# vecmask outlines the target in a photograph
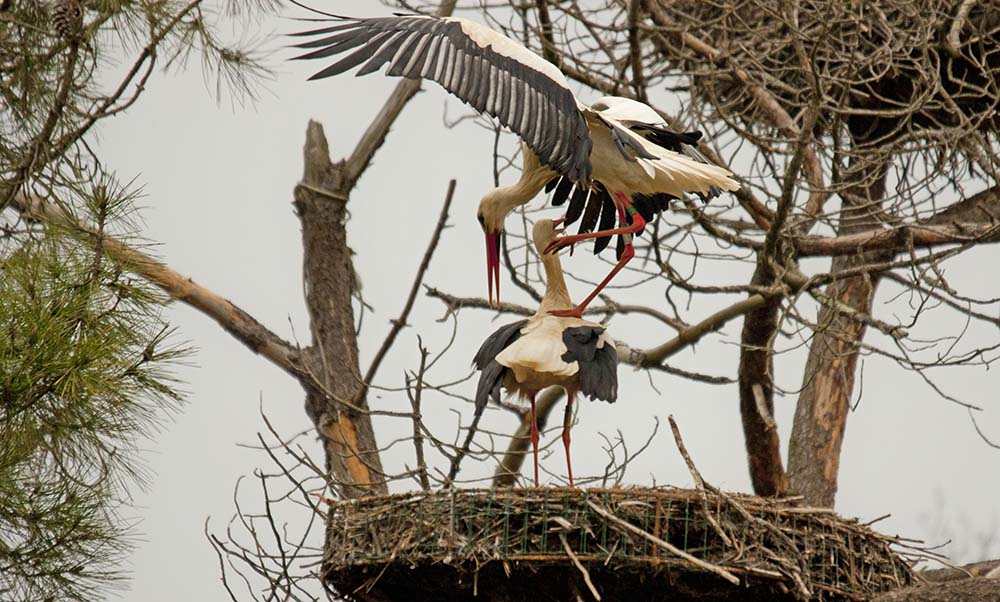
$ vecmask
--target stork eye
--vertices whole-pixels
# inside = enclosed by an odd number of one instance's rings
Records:
[[[481,226],[485,229],[485,222],[484,215],[481,213],[477,213],[477,219]]]

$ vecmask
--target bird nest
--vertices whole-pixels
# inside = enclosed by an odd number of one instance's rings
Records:
[[[476,595],[485,600],[696,600],[858,600],[912,583],[910,566],[891,549],[892,540],[853,520],[844,520],[828,510],[804,508],[790,502],[698,490],[665,488],[595,489],[532,488],[526,489],[457,490],[372,497],[334,502],[331,507],[324,572],[326,583],[351,600],[466,600]]]

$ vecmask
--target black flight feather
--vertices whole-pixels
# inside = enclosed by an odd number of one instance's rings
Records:
[[[316,29],[293,33],[288,35],[292,37],[305,37],[318,35],[322,35],[336,31],[340,31],[358,28],[359,24],[355,22],[352,21],[340,24]]]
[[[573,182],[566,178],[560,177],[549,182],[556,182],[555,191],[552,197],[552,206],[562,206],[569,197],[573,189]]]
[[[648,140],[662,147],[675,152],[684,152],[684,146],[696,146],[703,135],[701,131],[696,131],[681,133],[673,131],[666,127],[649,124],[635,123],[630,125],[630,129],[638,133]]]
[[[410,36],[405,46],[399,52],[395,54],[386,74],[392,76],[397,76],[404,75],[405,68],[409,62],[416,49],[420,44],[420,39],[415,36]]]
[[[612,229],[615,224],[617,213],[615,205],[607,191],[603,186],[596,187],[598,196],[600,197],[602,209],[598,229],[602,231]],[[598,254],[608,246],[612,237],[606,236],[595,240],[594,249],[594,255]]]
[[[578,229],[578,234],[589,233],[593,231],[598,221],[602,206],[602,200],[596,187],[591,192]]]
[[[592,400],[597,399],[614,403],[617,398],[617,354],[613,345],[601,339],[605,329],[601,327],[580,326],[565,329],[562,338],[567,350],[561,357],[564,362],[577,364],[578,369],[580,392]]]
[[[360,76],[377,71],[388,61],[395,55],[401,45],[406,39],[406,35],[397,35],[391,32],[387,32],[379,42],[385,42],[378,51],[374,53],[371,59],[357,71],[357,76]],[[396,35],[395,39],[389,39],[392,35]],[[377,48],[377,45],[371,45],[372,49]]]
[[[583,213],[588,195],[589,190],[581,185],[578,185],[573,192],[566,214],[564,224],[567,227],[576,221]]]
[[[517,322],[503,326],[489,336],[484,342],[473,358],[473,365],[481,372],[475,400],[476,411],[480,412],[490,398],[498,403],[500,399],[500,389],[502,382],[502,377],[505,367],[494,360],[501,352],[520,337],[520,332],[528,320],[522,320]]]

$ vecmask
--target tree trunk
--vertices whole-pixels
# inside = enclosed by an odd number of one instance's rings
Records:
[[[352,182],[345,175],[344,162],[331,163],[326,139],[321,124],[310,120],[307,130],[305,147],[303,185],[296,188],[295,205],[302,223],[305,288],[313,343],[305,355],[307,368],[323,390],[303,378],[307,394],[306,409],[323,441],[329,477],[342,497],[388,493],[362,385],[351,293],[357,288],[346,233],[346,203]]]
[[[740,408],[750,475],[754,492],[762,496],[780,496],[786,494],[789,484],[782,462],[778,432],[773,417],[773,367],[771,339],[776,329],[780,307],[780,298],[767,299],[764,304],[746,314],[741,339],[741,352],[738,372]],[[769,285],[774,281],[773,271],[764,259],[760,259],[750,284]]]
[[[850,401],[853,391],[859,347],[865,333],[865,325],[832,307],[825,306],[820,309],[817,329],[813,338],[803,377],[803,385],[796,409],[789,448],[789,479],[793,491],[805,497],[805,504],[833,508],[837,487],[839,460]],[[844,179],[853,183],[841,193],[842,204],[837,235],[844,235],[875,228],[880,224],[881,204],[885,192],[886,160],[867,155],[854,155]],[[870,313],[878,281],[877,273],[836,280],[827,287],[825,294],[832,299],[866,314]],[[883,251],[840,256],[833,259],[831,270],[833,274],[867,263],[885,260],[893,254]]]

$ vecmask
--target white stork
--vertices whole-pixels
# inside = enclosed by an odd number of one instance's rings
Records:
[[[496,403],[500,401],[501,387],[528,398],[530,404],[531,438],[534,462],[534,483],[538,486],[538,434],[535,411],[535,397],[541,389],[551,386],[561,386],[567,392],[567,404],[564,416],[562,439],[565,448],[569,483],[573,487],[573,475],[570,457],[570,430],[574,397],[578,391],[588,397],[614,403],[617,397],[617,355],[614,342],[606,333],[604,326],[575,317],[553,315],[552,311],[572,308],[573,304],[567,290],[558,255],[543,253],[556,239],[555,222],[546,219],[537,221],[533,230],[534,244],[541,257],[546,275],[546,292],[537,311],[531,318],[504,326],[488,337],[474,357],[473,363],[481,372],[475,400],[477,418],[491,397]]]
[[[586,239],[624,235],[626,244],[616,267],[578,307],[559,312],[579,317],[586,306],[634,254],[630,235],[641,231],[647,220],[633,207],[630,197],[641,195],[659,200],[649,207],[662,211],[664,194],[679,199],[686,191],[710,196],[739,187],[728,170],[710,163],[690,147],[701,135],[672,132],[650,106],[628,99],[608,96],[587,107],[576,99],[558,68],[508,37],[471,20],[414,15],[368,18],[351,18],[323,13],[336,23],[294,35],[314,39],[295,45],[310,51],[296,59],[320,59],[347,53],[344,57],[311,76],[311,80],[337,75],[360,65],[357,76],[369,74],[388,64],[387,75],[431,79],[478,111],[493,116],[519,136],[523,144],[522,175],[517,183],[490,191],[482,198],[477,215],[486,236],[488,281],[491,304],[495,283],[499,303],[499,247],[505,216],[534,197],[548,183],[563,178],[562,200],[573,186],[575,204],[580,206],[592,190],[611,200],[589,203],[599,209],[603,203],[610,207],[599,231],[561,237],[553,241],[547,253]],[[621,227],[611,229],[616,212]]]

